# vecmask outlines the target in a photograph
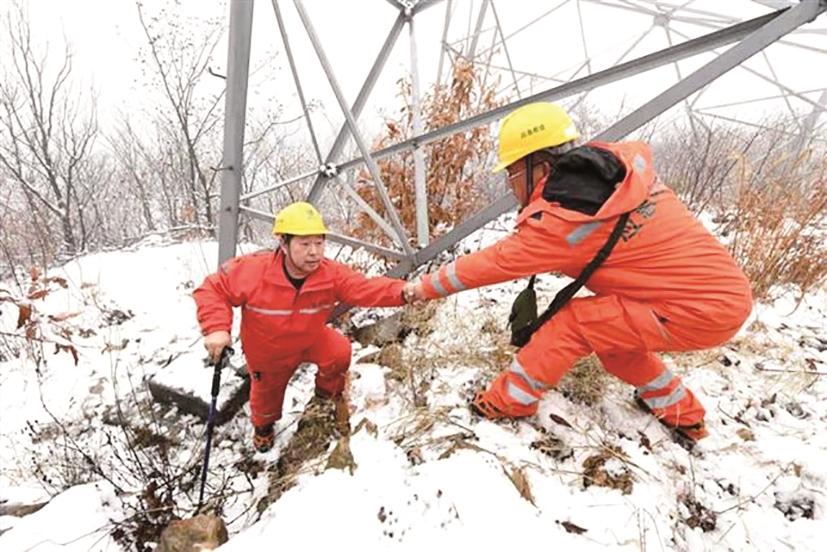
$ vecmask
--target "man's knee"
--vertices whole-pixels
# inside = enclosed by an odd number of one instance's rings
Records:
[[[305,360],[316,364],[329,370],[342,371],[346,371],[350,364],[352,353],[352,345],[349,339],[337,331],[326,327],[316,344],[307,354]]]

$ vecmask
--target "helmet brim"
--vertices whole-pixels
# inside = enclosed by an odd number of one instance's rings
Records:
[[[496,164],[492,170],[492,174],[496,174],[502,172],[510,163],[511,162],[500,161],[500,162]]]

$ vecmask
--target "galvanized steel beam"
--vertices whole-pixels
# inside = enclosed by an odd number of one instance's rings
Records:
[[[218,221],[218,264],[222,263],[235,255],[238,234],[239,202],[243,172],[243,149],[248,80],[253,9],[254,5],[253,0],[232,0],[230,7],[230,16],[228,44],[227,82],[225,105],[223,149],[221,168],[222,180]]]
[[[379,169],[360,133],[355,119],[348,106],[331,66],[323,49],[313,26],[304,8],[301,0],[293,0],[296,8],[334,93],[341,109],[347,121],[351,134],[361,153],[364,162],[373,180],[373,184],[384,206],[391,224],[396,231],[398,243],[407,254],[412,254],[413,250],[408,242],[408,237],[394,206],[382,181]]]

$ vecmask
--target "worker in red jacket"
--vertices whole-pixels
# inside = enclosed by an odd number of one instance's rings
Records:
[[[715,239],[655,175],[650,148],[641,142],[613,143],[591,142],[575,148],[579,135],[568,113],[553,103],[533,103],[515,110],[501,122],[499,137],[499,162],[494,171],[508,170],[508,182],[522,205],[516,224],[516,232],[487,248],[460,258],[423,278],[414,291],[417,299],[432,299],[469,289],[545,272],[560,272],[576,278],[606,243],[621,214],[631,213],[615,246],[585,284],[595,295],[573,299],[535,332],[528,343],[517,352],[510,367],[474,399],[473,408],[490,418],[533,415],[545,390],[557,384],[576,360],[595,351],[606,370],[635,387],[636,402],[693,443],[706,435],[703,406],[677,375],[668,370],[654,352],[695,350],[716,346],[731,338],[745,321],[752,307],[750,284],[724,247]]]
[[[337,302],[357,306],[400,306],[405,302],[406,282],[384,277],[368,278],[342,264],[324,257],[326,228],[319,212],[310,203],[298,202],[286,207],[276,215],[273,233],[281,237],[278,250],[238,256],[225,262],[217,272],[207,277],[193,295],[197,305],[197,317],[204,336],[204,345],[214,362],[231,343],[232,307],[240,307],[242,312],[240,336],[251,379],[250,402],[254,447],[261,452],[269,451],[274,443],[274,423],[281,418],[285,391],[290,378],[301,362],[317,364],[316,395],[325,398],[336,398],[342,394],[351,360],[351,342],[341,334],[325,324]]]

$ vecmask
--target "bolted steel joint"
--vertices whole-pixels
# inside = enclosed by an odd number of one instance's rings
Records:
[[[319,171],[324,177],[329,178],[335,178],[338,174],[338,168],[333,164],[330,163],[320,166]]]

